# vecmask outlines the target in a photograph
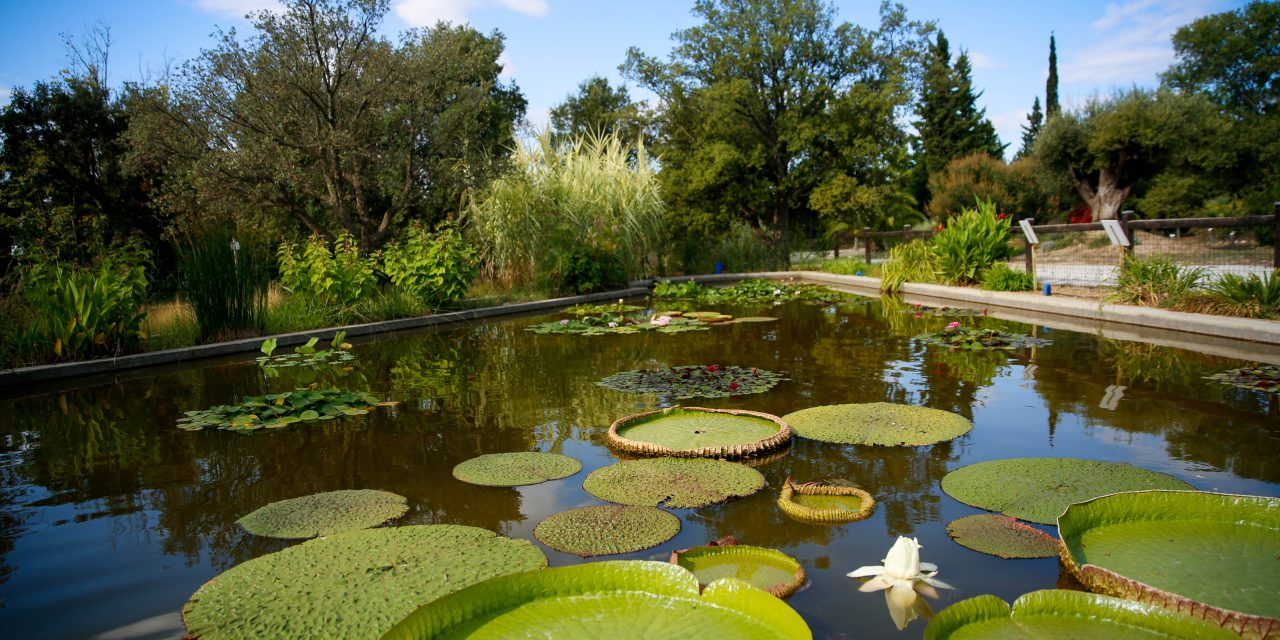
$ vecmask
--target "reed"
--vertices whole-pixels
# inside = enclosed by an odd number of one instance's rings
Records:
[[[266,243],[244,234],[238,236],[227,226],[209,226],[192,232],[177,243],[180,291],[194,311],[200,340],[207,341],[261,334],[264,327],[271,255]]]

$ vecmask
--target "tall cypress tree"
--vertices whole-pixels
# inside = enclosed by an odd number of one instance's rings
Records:
[[[1033,103],[1033,108],[1027,117],[1028,123],[1022,127],[1022,144],[1021,149],[1017,152],[1017,157],[1023,157],[1029,155],[1042,128],[1044,119],[1039,98],[1037,96]]]
[[[1046,85],[1046,95],[1045,110],[1047,117],[1052,117],[1060,112],[1060,108],[1058,94],[1058,77],[1057,66],[1056,45],[1054,36],[1051,31],[1049,59],[1049,68],[1048,77]]]

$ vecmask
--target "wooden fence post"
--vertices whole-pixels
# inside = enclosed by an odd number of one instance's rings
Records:
[[[910,242],[911,238],[912,225],[908,224],[904,225],[903,232],[904,244]]]
[[[869,266],[871,265],[872,257],[872,240],[869,235],[871,231],[871,227],[864,227],[864,237],[863,235],[865,254],[865,263]]]
[[[1134,231],[1127,225],[1134,218],[1134,211],[1130,210],[1121,211],[1120,221],[1120,225],[1129,241],[1129,245],[1124,248],[1126,256],[1133,256],[1135,242]]]

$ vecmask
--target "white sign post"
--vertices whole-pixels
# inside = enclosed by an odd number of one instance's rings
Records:
[[[1118,220],[1104,220],[1100,222],[1110,241],[1113,246],[1129,247],[1131,243],[1127,235]]]

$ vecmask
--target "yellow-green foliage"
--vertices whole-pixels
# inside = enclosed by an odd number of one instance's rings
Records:
[[[929,283],[938,281],[938,260],[930,245],[924,240],[916,240],[894,247],[891,251],[888,259],[881,269],[881,289],[887,293],[897,292],[905,282]]]

